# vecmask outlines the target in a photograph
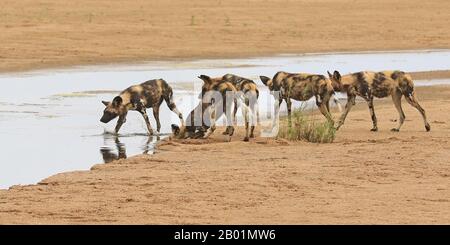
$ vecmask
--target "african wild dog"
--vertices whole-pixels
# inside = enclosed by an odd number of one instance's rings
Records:
[[[257,106],[257,100],[259,96],[259,92],[257,86],[255,82],[249,79],[245,78],[232,74],[227,74],[222,77],[223,81],[227,81],[233,84],[238,92],[237,97],[241,99],[243,103],[242,110],[245,123],[246,135],[243,141],[249,141],[249,137],[254,139],[254,131],[256,123],[259,121],[259,114]],[[238,106],[234,106],[235,109],[233,113],[235,120]],[[251,120],[251,128],[249,131],[250,118]]]
[[[417,109],[422,115],[424,122],[426,131],[430,131],[430,126],[427,121],[425,111],[420,105],[415,95],[414,84],[410,75],[402,71],[388,71],[376,72],[364,71],[346,75],[341,77],[340,73],[338,71],[334,71],[333,75],[328,71],[329,76],[333,81],[335,91],[343,92],[347,94],[348,100],[347,104],[338,122],[337,129],[342,126],[350,109],[355,103],[356,96],[362,97],[368,104],[373,124],[371,131],[378,131],[377,120],[374,110],[373,101],[373,97],[382,98],[391,95],[395,106],[399,114],[399,122],[397,127],[392,129],[392,131],[399,131],[405,119],[405,115],[401,106],[401,98],[404,95],[407,102]]]
[[[153,132],[146,112],[146,108],[153,108],[153,114],[157,124],[157,131],[160,132],[161,125],[159,118],[159,108],[164,99],[170,110],[177,114],[183,126],[183,120],[182,115],[178,110],[173,100],[173,93],[172,89],[164,79],[156,79],[147,81],[138,85],[134,85],[124,90],[110,102],[102,101],[102,102],[106,107],[104,110],[103,115],[100,121],[104,123],[107,123],[118,116],[119,118],[115,130],[115,134],[119,131],[121,126],[125,123],[127,114],[129,110],[135,110],[142,114],[146,123],[149,135],[153,135]]]
[[[225,113],[227,122],[226,132],[223,132],[231,137],[234,133],[234,129],[232,119],[232,111],[234,111],[235,101],[234,97],[236,92],[236,89],[232,83],[225,81],[221,78],[211,78],[205,75],[201,75],[197,78],[203,80],[202,90],[199,96],[201,100],[199,104],[189,115],[186,121],[186,126],[180,128],[176,125],[172,125],[172,129],[174,136],[182,138],[188,137],[189,138],[198,138],[200,137],[207,138],[216,130],[215,121]],[[206,119],[204,116],[206,114]]]
[[[180,128],[178,125],[174,124],[171,125],[173,135],[179,138],[191,138],[195,139],[204,137],[207,130],[209,128],[210,122],[203,117],[203,112],[209,109],[210,104],[206,103],[199,102],[199,104],[191,111],[186,119],[185,126],[184,128]]]
[[[316,104],[319,108],[320,112],[325,116],[330,123],[334,123],[329,110],[329,102],[334,94],[334,92],[331,80],[325,76],[321,75],[301,73],[295,73],[277,72],[272,79],[264,76],[260,76],[261,81],[268,87],[270,91],[280,91],[279,104],[275,106],[277,108],[281,105],[283,98],[287,104],[289,126],[291,126],[291,99],[299,101],[306,101],[314,96],[316,100]],[[278,114],[278,108],[275,112]]]

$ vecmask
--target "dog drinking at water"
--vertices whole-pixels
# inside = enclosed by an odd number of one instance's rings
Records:
[[[195,109],[191,111],[186,121],[186,126],[180,128],[176,125],[172,125],[172,131],[174,136],[180,138],[208,138],[216,129],[215,123],[218,118],[225,114],[227,125],[226,131],[223,133],[231,138],[234,133],[233,120],[232,120],[234,108],[236,105],[236,101],[235,97],[236,93],[236,89],[233,84],[220,78],[211,78],[205,75],[202,75],[198,77],[203,80],[202,91],[198,98],[202,99]]]
[[[203,118],[204,113],[202,112],[209,110],[210,104],[200,102],[190,113],[186,119],[185,127],[181,129],[178,125],[174,124],[171,125],[173,135],[178,138],[190,138],[194,139],[203,138],[206,132],[209,128],[210,123],[207,119]]]
[[[153,135],[153,131],[146,110],[148,108],[153,108],[153,114],[157,124],[157,131],[159,134],[161,126],[159,118],[159,108],[163,101],[165,101],[171,111],[177,114],[183,126],[183,119],[182,115],[178,110],[173,100],[173,93],[172,89],[164,79],[156,79],[147,81],[138,85],[134,85],[124,90],[110,102],[102,101],[102,102],[106,107],[100,120],[102,123],[107,123],[117,117],[119,117],[115,129],[116,135],[125,121],[128,111],[132,110],[137,111],[142,115],[146,123],[149,135]]]

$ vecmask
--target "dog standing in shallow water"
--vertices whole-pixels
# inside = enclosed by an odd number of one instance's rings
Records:
[[[405,119],[405,115],[401,106],[401,99],[404,95],[407,102],[418,110],[422,115],[426,131],[430,131],[431,129],[426,117],[425,111],[420,105],[415,95],[414,84],[410,75],[401,71],[390,71],[374,72],[364,71],[346,75],[341,77],[340,73],[336,71],[332,74],[327,72],[333,83],[339,85],[334,87],[336,92],[342,92],[347,94],[348,100],[344,110],[338,122],[337,129],[339,129],[343,124],[349,111],[354,104],[356,96],[362,97],[368,104],[373,124],[371,131],[378,131],[377,120],[374,110],[373,101],[374,97],[383,98],[391,95],[395,106],[399,114],[399,123],[397,127],[392,129],[392,131],[399,131]]]
[[[171,111],[177,114],[183,126],[183,119],[182,115],[178,110],[173,100],[173,93],[172,89],[164,79],[156,79],[147,81],[138,85],[134,85],[124,90],[110,102],[102,101],[102,102],[106,107],[100,120],[101,122],[106,123],[119,116],[115,129],[115,133],[118,133],[121,127],[126,120],[127,113],[131,110],[138,111],[143,117],[146,123],[149,135],[154,134],[146,111],[147,108],[153,108],[153,114],[157,124],[157,131],[159,134],[161,126],[159,118],[159,108],[163,101],[165,101]]]

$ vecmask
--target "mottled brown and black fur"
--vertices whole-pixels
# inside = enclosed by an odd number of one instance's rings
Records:
[[[363,71],[346,75],[341,77],[338,71],[334,71],[334,73],[327,72],[330,78],[336,86],[334,86],[335,91],[346,93],[348,98],[348,101],[344,111],[341,116],[337,125],[337,129],[342,126],[348,113],[353,105],[354,105],[356,96],[362,97],[368,104],[373,124],[372,131],[378,131],[377,120],[374,110],[373,101],[374,97],[381,98],[391,96],[394,104],[399,114],[398,126],[391,131],[399,131],[405,119],[405,115],[402,108],[401,103],[402,96],[405,96],[406,101],[420,112],[423,118],[426,131],[430,131],[430,127],[426,117],[425,111],[420,105],[415,95],[413,80],[410,75],[402,71],[383,71],[379,72]]]
[[[208,110],[211,104],[206,103],[202,103],[201,100],[196,107],[190,112],[186,119],[185,126],[184,128],[180,128],[178,125],[172,124],[172,132],[175,137],[180,138],[190,138],[195,139],[204,137],[206,132],[209,128],[210,122],[205,120],[203,117],[204,112]]]
[[[161,126],[159,116],[159,109],[162,102],[165,101],[171,111],[177,114],[182,124],[183,124],[182,114],[178,110],[173,100],[173,93],[172,89],[164,79],[156,79],[147,81],[138,85],[134,85],[124,90],[110,102],[102,101],[102,102],[106,107],[100,120],[101,122],[106,123],[119,116],[115,130],[116,134],[125,122],[128,111],[133,110],[141,113],[146,123],[149,135],[153,135],[153,131],[147,115],[146,108],[153,108],[153,114],[157,124],[157,130],[159,133]]]
[[[257,100],[259,96],[259,91],[256,84],[253,80],[242,77],[232,74],[226,74],[221,78],[225,81],[232,83],[235,87],[238,93],[237,97],[242,99],[245,106],[242,106],[241,110],[242,110],[245,123],[246,135],[243,141],[247,141],[251,138],[254,138],[254,132],[255,126],[259,120],[259,114],[257,106]],[[236,113],[239,106],[235,106],[234,114],[234,118],[236,118]],[[249,123],[251,125],[249,128]]]
[[[227,125],[225,133],[231,137],[234,133],[232,114],[236,105],[234,97],[236,90],[233,84],[222,79],[221,77],[217,78],[211,78],[205,75],[200,75],[199,77],[203,82],[201,94],[198,96],[201,100],[197,107],[191,111],[186,121],[186,126],[180,129],[176,125],[172,125],[172,129],[174,136],[182,138],[201,138],[199,137],[207,138],[214,132],[216,128],[215,124],[217,119],[224,114],[226,115]],[[204,118],[205,112],[208,117]]]
[[[260,76],[261,81],[268,87],[270,91],[280,91],[279,103],[276,108],[279,108],[283,99],[286,101],[287,105],[289,126],[291,123],[291,106],[292,104],[291,99],[299,101],[306,101],[313,97],[316,99],[316,104],[323,115],[332,123],[333,123],[329,108],[329,102],[334,94],[334,92],[331,80],[325,76],[321,75],[301,73],[297,73],[277,72],[272,79],[264,76]]]

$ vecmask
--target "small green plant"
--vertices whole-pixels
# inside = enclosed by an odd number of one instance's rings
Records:
[[[195,16],[193,15],[192,14],[191,19],[190,26],[195,26]]]
[[[294,141],[301,140],[305,140],[309,142],[318,143],[330,143],[334,141],[336,133],[336,130],[331,122],[328,121],[324,122],[320,122],[316,120],[312,119],[308,119],[301,110],[295,110],[292,114],[292,126],[290,127],[287,123],[283,123],[280,127],[278,134],[278,137],[283,138]]]

